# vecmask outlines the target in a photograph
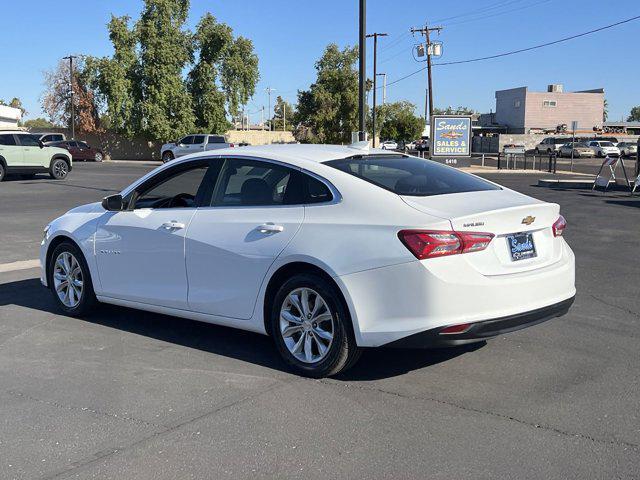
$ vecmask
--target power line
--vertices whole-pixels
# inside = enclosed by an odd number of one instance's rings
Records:
[[[608,29],[640,19],[640,15],[639,15],[621,21],[578,34],[567,37],[526,48],[515,50],[494,55],[464,60],[454,61],[448,62],[434,63],[433,66],[440,66],[453,65],[476,62],[498,58],[512,55],[545,47],[557,44],[582,37]],[[387,84],[387,87],[391,86],[415,75],[427,69],[426,66],[417,70],[395,80]]]
[[[435,23],[440,23],[445,22],[449,20],[460,18],[496,9],[516,3],[523,1],[524,0],[511,0],[507,1],[503,1],[488,5],[488,6],[456,15],[442,18],[434,20]]]
[[[541,5],[541,4],[548,3],[553,0],[542,0],[528,4],[520,6],[515,8],[508,9],[486,15],[480,14],[476,14],[474,18],[465,19],[446,24],[447,28],[448,27],[456,26],[471,23],[482,20],[508,14]]]

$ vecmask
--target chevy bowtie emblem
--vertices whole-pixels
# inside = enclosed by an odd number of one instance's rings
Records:
[[[530,225],[535,221],[535,217],[531,216],[526,216],[528,217],[523,218],[521,223],[523,224]]]

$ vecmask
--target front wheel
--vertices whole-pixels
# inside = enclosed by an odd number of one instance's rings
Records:
[[[102,162],[103,160],[103,154],[99,152],[98,151],[95,155],[94,160],[96,162]]]
[[[66,178],[69,172],[69,164],[65,160],[61,159],[57,159],[53,161],[50,170],[50,177],[57,180],[61,180]]]
[[[163,163],[166,163],[174,159],[175,158],[173,153],[171,151],[167,151],[162,154],[162,159]]]
[[[335,286],[320,276],[309,274],[298,274],[286,281],[280,288],[275,298],[270,317],[271,334],[282,357],[297,373],[310,377],[319,378],[334,375],[347,369],[355,363],[361,354],[361,349],[357,346],[350,321],[349,315]]]
[[[0,163],[0,182],[2,182],[5,178],[6,174],[6,170],[4,165],[1,161]]]
[[[66,313],[73,316],[82,316],[89,312],[95,305],[97,301],[92,285],[90,273],[82,252],[73,243],[63,242],[55,248],[51,258],[48,270],[48,283],[54,298],[59,307]]]

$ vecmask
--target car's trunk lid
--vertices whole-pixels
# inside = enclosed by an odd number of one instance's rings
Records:
[[[487,249],[483,251],[464,254],[465,258],[476,270],[485,275],[497,275],[521,272],[546,267],[559,259],[561,246],[553,235],[552,226],[559,216],[559,208],[557,204],[546,203],[507,189],[499,190],[460,193],[425,197],[403,196],[403,200],[412,207],[425,213],[448,219],[451,223],[452,229],[456,231],[481,232],[490,233],[495,236]],[[513,260],[510,243],[513,234],[530,232],[535,250],[535,256],[519,260]]]

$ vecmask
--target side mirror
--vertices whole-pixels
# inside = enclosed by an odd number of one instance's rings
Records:
[[[110,211],[122,211],[124,208],[122,195],[118,194],[114,194],[106,197],[102,201],[102,206],[105,210]]]

